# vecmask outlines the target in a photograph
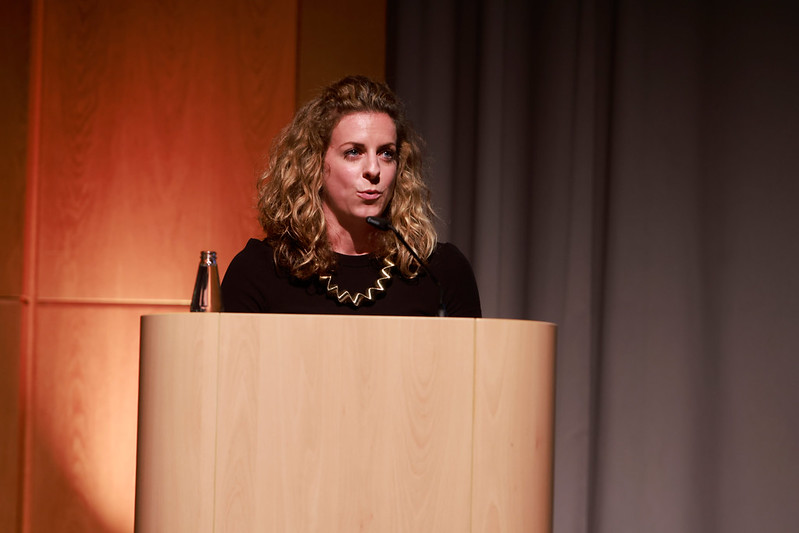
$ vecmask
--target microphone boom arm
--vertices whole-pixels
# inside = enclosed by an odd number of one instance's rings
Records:
[[[438,280],[425,262],[417,254],[402,236],[399,232],[386,218],[370,216],[366,218],[366,222],[382,231],[392,231],[402,244],[426,272],[439,290],[439,309],[438,316],[443,317],[447,316],[445,302],[444,304],[443,290]]]

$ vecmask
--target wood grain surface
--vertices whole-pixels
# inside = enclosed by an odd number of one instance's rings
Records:
[[[299,106],[316,96],[322,87],[346,75],[361,74],[380,80],[385,80],[386,42],[386,0],[339,0],[332,9],[329,0],[302,0],[299,4],[301,21],[299,29],[298,66],[296,93]]]
[[[200,249],[216,249],[222,271],[249,237],[259,233],[252,208],[256,167],[274,135],[293,115],[296,35],[296,7],[294,2],[167,2],[148,0],[136,2],[48,2],[44,11],[43,31],[44,46],[42,92],[41,160],[39,186],[38,291],[41,297],[61,297],[180,298],[190,292]]]
[[[23,395],[26,390],[25,384],[24,361],[21,355],[22,318],[23,308],[20,302],[22,296],[26,189],[27,140],[29,132],[28,115],[28,87],[31,47],[30,5],[23,1],[0,2],[0,18],[3,28],[0,32],[0,123],[0,531],[14,532],[20,521],[22,501],[20,490],[24,456],[21,436],[24,430]]]
[[[514,320],[477,320],[476,349],[481,356],[476,361],[475,400],[475,423],[473,532],[550,532],[552,527],[552,480],[554,405],[554,357],[546,355],[555,353],[555,325],[538,323],[540,327],[531,327],[529,322]]]
[[[402,532],[471,531],[547,532],[551,530],[553,370],[554,326],[523,321],[384,317],[325,317],[305,315],[181,315],[144,317],[139,442],[137,524],[138,531],[185,531]],[[216,381],[212,381],[211,349],[217,350]],[[209,413],[211,398],[216,400],[215,422]],[[215,425],[187,423],[183,415]],[[185,512],[202,507],[203,517]],[[207,521],[207,508],[213,508],[213,521]],[[210,442],[215,443],[215,456],[209,457]],[[180,453],[193,443],[192,454]],[[213,463],[214,475],[205,470]]]
[[[64,531],[131,531],[133,526],[135,476],[139,325],[139,315],[160,312],[165,308],[123,306],[51,305],[39,304],[32,370],[32,400],[28,416],[31,434],[27,462],[27,496],[29,504],[25,531],[59,532]]]
[[[21,431],[23,419],[21,395],[24,389],[19,383],[22,375],[20,364],[20,335],[22,307],[20,303],[0,300],[0,427],[2,431],[0,435],[0,531],[14,531],[18,523],[21,499],[19,493],[22,471]]]
[[[3,30],[0,34],[0,64],[3,74],[0,85],[0,163],[2,170],[0,177],[0,276],[0,299],[8,298],[18,301],[21,293],[23,261],[26,173],[26,142],[28,131],[27,117],[28,105],[28,81],[30,54],[30,29],[29,25],[30,7],[23,2],[1,2],[0,7],[0,18],[3,22]]]
[[[139,406],[140,419],[150,422],[139,426],[139,455],[153,460],[148,469],[140,471],[138,487],[148,489],[136,491],[138,505],[156,510],[154,515],[141,514],[136,517],[136,531],[213,531],[214,491],[216,460],[216,432],[219,329],[218,315],[198,313],[189,320],[149,320],[149,335],[143,336],[141,351],[149,356],[141,360]],[[151,449],[156,441],[154,434],[169,439],[169,449]],[[155,515],[170,517],[167,521],[156,524],[150,519]],[[157,476],[157,481],[152,480],[150,476]],[[146,322],[153,317],[143,317]]]
[[[431,320],[329,317],[286,317],[279,321],[223,316],[221,348],[225,360],[220,365],[220,412],[237,414],[219,420],[217,508],[216,531],[266,530],[271,531],[407,531],[466,530],[469,517],[452,513],[469,505],[472,359],[464,356],[472,351],[471,321],[457,321],[451,329],[439,330]]]

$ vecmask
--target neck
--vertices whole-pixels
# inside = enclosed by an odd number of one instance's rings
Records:
[[[364,221],[353,228],[346,228],[341,225],[328,220],[328,239],[334,252],[345,255],[363,255],[373,252],[375,247],[373,237],[377,231]]]

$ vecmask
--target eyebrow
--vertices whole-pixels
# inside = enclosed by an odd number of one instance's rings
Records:
[[[365,144],[363,143],[352,141],[346,141],[339,146],[339,148],[343,148],[344,146],[349,145],[353,146],[353,147],[362,149],[365,148]],[[379,149],[383,149],[389,147],[396,148],[397,143],[394,141],[382,144],[377,147]]]

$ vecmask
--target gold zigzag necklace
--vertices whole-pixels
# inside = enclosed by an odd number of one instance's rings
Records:
[[[348,302],[357,307],[361,304],[363,300],[373,301],[376,293],[385,292],[384,282],[388,281],[391,277],[390,269],[395,266],[388,258],[383,258],[384,266],[380,271],[380,275],[376,281],[374,286],[367,288],[366,293],[356,292],[354,296],[347,290],[341,291],[338,285],[333,282],[331,275],[327,275],[319,276],[320,281],[327,283],[326,289],[328,294],[333,295],[340,303],[344,303]]]

